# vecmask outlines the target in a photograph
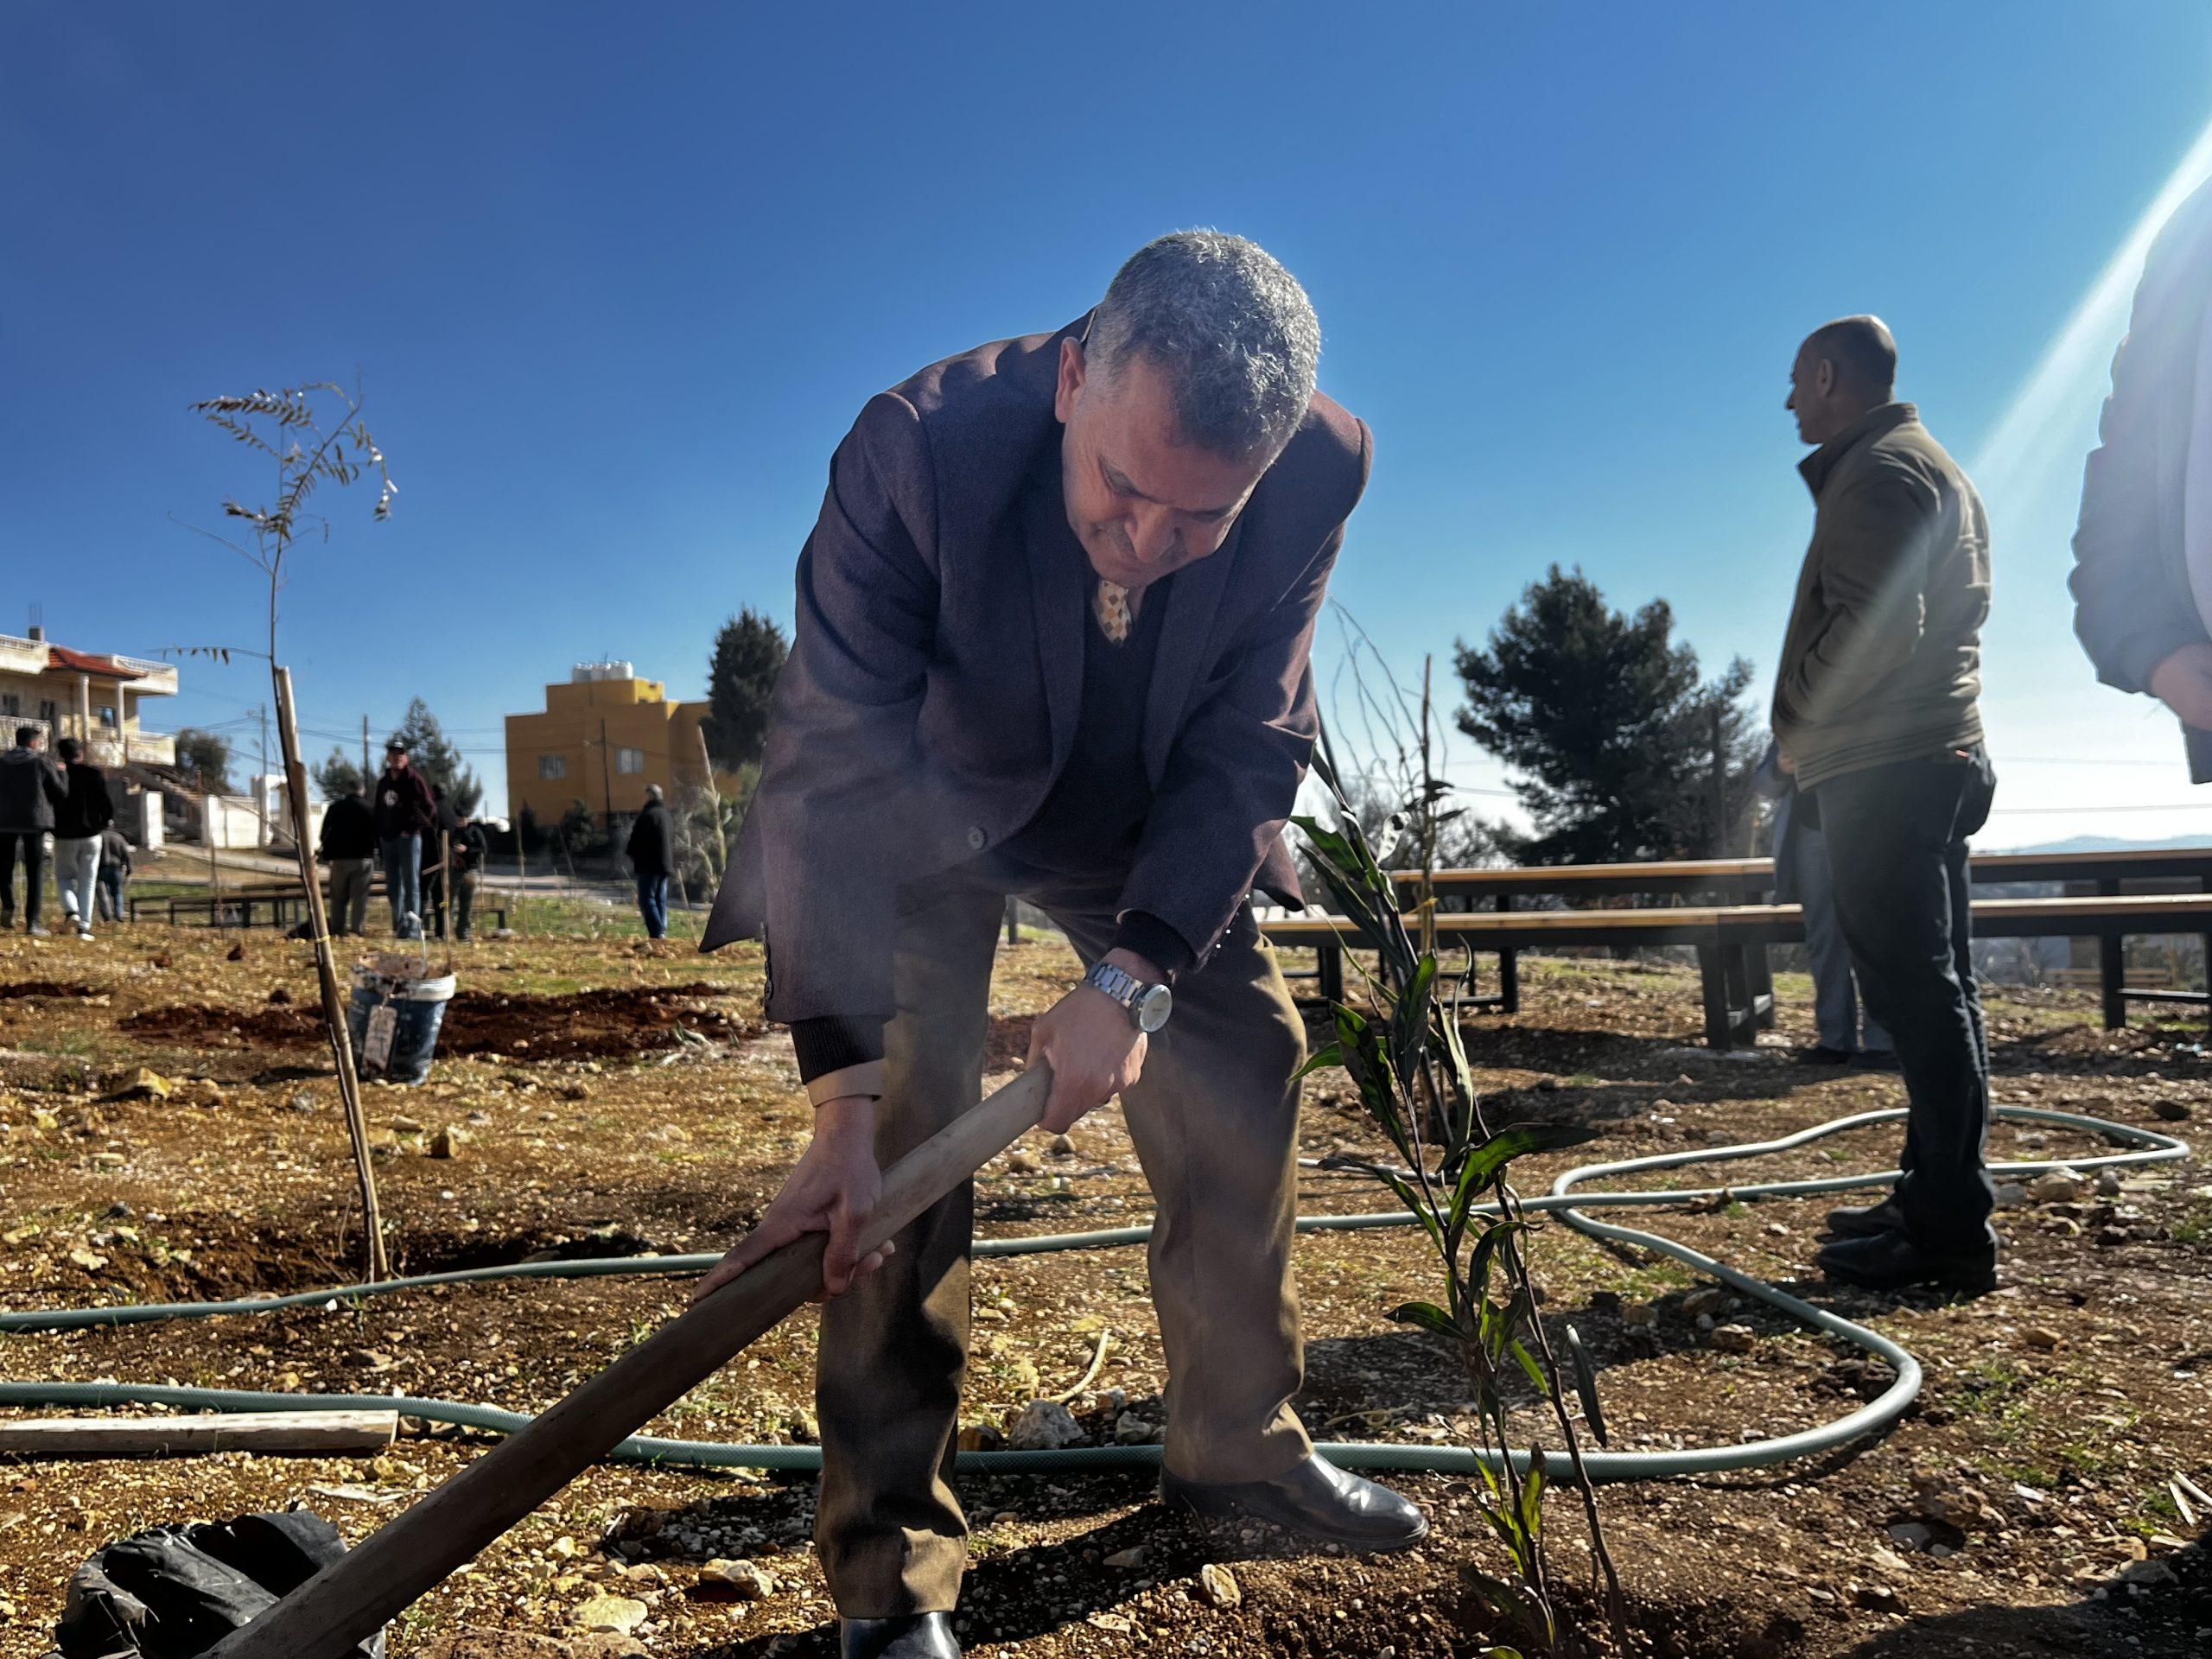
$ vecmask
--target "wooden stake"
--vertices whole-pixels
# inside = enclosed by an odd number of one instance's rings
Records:
[[[344,1659],[353,1649],[605,1454],[820,1291],[825,1236],[817,1232],[786,1246],[677,1317],[246,1626],[215,1645],[203,1659]],[[863,1256],[892,1237],[1037,1122],[1048,1096],[1049,1072],[1041,1065],[1024,1073],[900,1160],[885,1177],[880,1200],[860,1244]]]
[[[354,1160],[366,1235],[365,1278],[373,1282],[389,1278],[373,1168],[342,994],[330,940],[323,893],[315,869],[310,840],[306,832],[308,799],[307,774],[300,752],[289,668],[271,663],[278,709],[279,733],[294,829],[295,849],[303,886],[326,1024]]]
[[[148,1418],[74,1418],[0,1422],[0,1454],[35,1458],[199,1455],[227,1451],[325,1455],[379,1451],[391,1445],[398,1427],[396,1411],[353,1411],[212,1414]]]

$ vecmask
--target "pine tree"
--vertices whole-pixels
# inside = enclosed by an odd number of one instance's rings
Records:
[[[1716,680],[1704,680],[1695,650],[1674,638],[1672,612],[1664,601],[1654,601],[1631,616],[1609,608],[1598,588],[1578,569],[1566,574],[1555,564],[1506,614],[1483,650],[1458,644],[1454,661],[1468,699],[1457,724],[1519,774],[1515,787],[1537,831],[1516,849],[1524,861],[1542,863],[1628,861],[1725,854],[1745,811],[1750,779],[1764,739],[1742,701],[1753,671],[1739,657]],[[1713,770],[1717,720],[1726,799],[1716,818]]]
[[[766,616],[747,607],[717,632],[709,663],[709,715],[704,728],[709,751],[717,766],[734,772],[760,760],[765,744],[771,692],[789,652],[782,630]]]
[[[335,801],[351,795],[371,781],[363,778],[359,766],[342,746],[334,746],[329,757],[310,769],[311,777],[325,802]]]
[[[446,738],[440,725],[422,698],[412,698],[402,721],[392,735],[407,743],[412,763],[432,785],[443,788],[447,801],[457,813],[472,816],[481,804],[482,786],[473,770],[464,763],[461,751]]]

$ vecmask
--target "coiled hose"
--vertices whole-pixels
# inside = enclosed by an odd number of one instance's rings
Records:
[[[1727,1200],[1805,1197],[1891,1185],[1900,1172],[1690,1190],[1580,1192],[1582,1184],[1695,1165],[1737,1161],[1791,1150],[1833,1135],[1905,1118],[1896,1109],[1853,1115],[1769,1141],[1692,1150],[1585,1166],[1560,1175],[1548,1195],[1522,1200],[1524,1211],[1551,1211],[1580,1234],[1652,1249],[1885,1362],[1897,1375],[1881,1395],[1844,1416],[1798,1433],[1729,1445],[1655,1452],[1584,1451],[1584,1463],[1593,1481],[1637,1480],[1765,1466],[1818,1454],[1885,1429],[1902,1416],[1921,1389],[1922,1367],[1908,1351],[1872,1330],[1829,1313],[1675,1241],[1581,1214],[1593,1208],[1688,1206]],[[522,1263],[426,1274],[268,1298],[0,1313],[0,1332],[35,1332],[273,1312],[450,1285],[515,1279],[701,1274],[720,1257],[701,1254]],[[507,1433],[525,1426],[527,1414],[458,1402],[394,1395],[306,1394],[122,1383],[0,1382],[0,1406],[104,1407],[126,1405],[267,1412],[361,1408],[391,1410],[442,1425]],[[2088,1131],[2137,1149],[2090,1158],[1992,1165],[1992,1174],[2023,1178],[2064,1167],[2083,1172],[2182,1160],[2191,1149],[2177,1137],[2086,1115],[2005,1105],[1993,1109],[1999,1118]],[[804,1471],[820,1468],[820,1448],[630,1437],[610,1457],[670,1465]],[[960,1452],[959,1467],[976,1472],[1074,1471],[1156,1465],[1158,1446]],[[1473,1448],[1341,1441],[1316,1447],[1338,1467],[1472,1473],[1496,1455]],[[1149,1225],[1088,1232],[977,1241],[976,1256],[1002,1256],[1134,1245],[1150,1238]],[[1414,1224],[1410,1212],[1299,1217],[1299,1231],[1350,1230]],[[1529,1452],[1510,1454],[1525,1470]]]

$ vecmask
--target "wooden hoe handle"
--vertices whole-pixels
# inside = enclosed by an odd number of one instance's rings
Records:
[[[820,1290],[826,1237],[812,1233],[778,1250],[669,1322],[254,1620],[208,1650],[202,1659],[344,1659],[354,1648]],[[858,1247],[861,1257],[884,1243],[1039,1122],[1049,1090],[1049,1071],[1040,1065],[1027,1071],[905,1157],[885,1177],[880,1203]]]

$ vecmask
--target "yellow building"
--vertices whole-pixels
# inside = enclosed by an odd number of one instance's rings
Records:
[[[702,786],[708,764],[700,729],[709,703],[667,701],[663,683],[638,678],[626,661],[577,664],[569,682],[547,685],[544,711],[505,717],[509,812],[518,818],[526,808],[538,823],[550,827],[580,800],[602,824],[638,811],[648,785],[659,785],[674,805],[683,792]],[[716,768],[718,787],[734,792],[739,780]]]
[[[12,745],[16,727],[35,725],[47,734],[49,751],[60,737],[76,737],[85,743],[87,759],[103,767],[118,767],[131,760],[173,766],[175,756],[173,737],[143,730],[140,721],[141,703],[147,696],[175,696],[179,686],[175,665],[107,653],[94,653],[54,645],[35,625],[27,638],[0,633],[0,743]]]

